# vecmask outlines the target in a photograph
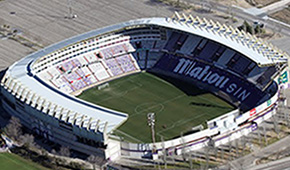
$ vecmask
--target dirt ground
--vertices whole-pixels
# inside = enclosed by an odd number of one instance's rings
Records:
[[[288,7],[284,9],[270,15],[270,17],[274,18],[283,22],[290,24],[290,8],[288,5]]]
[[[239,6],[244,8],[259,7],[259,8],[264,7],[271,4],[281,0],[215,0],[218,2],[225,5],[234,5]]]
[[[278,39],[282,37],[282,35],[278,32],[274,30],[266,29],[266,33],[265,33],[261,35],[255,35],[258,37],[266,41]]]
[[[251,8],[252,6],[245,0],[215,0],[221,4],[226,5],[234,5],[239,6],[245,8]]]
[[[246,0],[248,1],[252,1],[256,4],[254,6],[261,8],[269,5],[276,2],[281,1],[279,0]]]

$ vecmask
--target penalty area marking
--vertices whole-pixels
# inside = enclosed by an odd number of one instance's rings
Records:
[[[226,106],[222,106],[213,101],[206,98],[207,97],[200,96],[196,96],[199,98],[210,103],[211,104],[213,104],[220,107],[224,107]]]
[[[128,92],[132,91],[141,87],[143,86],[141,85],[140,87],[140,83],[135,86],[128,89],[127,87],[125,91],[115,92],[116,91],[112,89],[115,88],[119,88],[121,87],[121,83],[124,83],[126,81],[131,81],[129,80],[125,80],[119,83],[108,87],[108,88],[102,90],[104,91],[99,94],[104,94],[109,93],[107,92],[111,90],[112,94],[116,96],[111,96],[104,99],[97,101],[99,102],[103,102],[111,99],[125,96]]]
[[[149,107],[140,111],[138,111],[138,107],[140,107],[149,103],[154,103],[156,102],[153,102],[143,103],[137,106],[136,105],[135,112],[136,114],[131,115],[131,116],[142,113],[142,112],[150,109],[155,107],[159,105],[162,105],[163,106],[161,111],[159,111],[159,112],[163,111],[165,107],[164,104],[166,104],[182,97],[186,96],[186,94],[182,94],[182,95],[177,96],[171,99],[166,100],[160,103],[157,103],[156,104]]]
[[[186,119],[180,120],[176,122],[175,122],[168,128],[161,130],[156,133],[159,135],[161,135],[161,132],[162,133],[172,129],[181,125],[182,124],[184,124],[191,121],[192,120],[202,116],[201,114],[199,115],[194,117],[190,119]],[[162,136],[166,136],[164,135],[162,135]]]
[[[124,132],[120,130],[116,129],[115,131],[119,133],[132,139],[140,143],[146,143],[142,141]]]
[[[139,105],[136,106],[134,110],[135,112],[135,114],[132,114],[131,117],[137,115],[144,113],[144,111],[147,111],[156,107],[161,106],[159,110],[153,112],[157,113],[162,112],[164,109],[164,105],[161,103],[149,102],[147,103],[143,103]],[[151,107],[146,107],[146,108],[139,110],[137,109],[140,108],[143,106],[145,106],[148,105]],[[149,105],[153,104],[152,105],[152,106]]]

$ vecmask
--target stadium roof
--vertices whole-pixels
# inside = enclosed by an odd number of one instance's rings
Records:
[[[215,21],[204,19],[206,18],[200,19],[198,16],[194,17],[190,15],[180,14],[176,12],[171,18],[168,18],[168,23],[174,23],[175,27],[174,28],[178,29],[198,35],[202,36],[220,43],[237,51],[249,58],[255,62],[261,67],[265,66],[274,65],[277,63],[283,63],[287,62],[287,58],[288,58],[287,54],[283,52],[279,49],[268,43],[250,34],[243,31],[238,30],[224,24],[223,25],[218,22],[213,22]]]
[[[222,26],[218,23],[214,23],[211,21],[202,20],[197,17],[187,16],[180,17],[178,13],[172,18],[152,18],[133,20],[104,28],[95,30],[70,38],[47,47],[28,56],[13,64],[7,71],[6,76],[9,80],[5,82],[4,87],[8,88],[8,90],[17,95],[18,98],[22,99],[27,98],[40,106],[46,107],[45,109],[53,110],[57,113],[52,115],[57,118],[72,123],[75,119],[78,125],[89,130],[104,132],[110,132],[127,119],[127,114],[122,113],[98,106],[92,104],[81,100],[69,94],[65,94],[50,86],[36,76],[31,68],[34,63],[40,58],[53,52],[78,42],[109,32],[122,29],[126,27],[132,27],[142,25],[156,25],[175,29],[202,36],[225,45],[247,56],[257,63],[261,66],[266,65],[272,65],[276,63],[286,62],[287,57],[272,46],[262,42],[254,37],[242,32],[235,30],[230,27]]]

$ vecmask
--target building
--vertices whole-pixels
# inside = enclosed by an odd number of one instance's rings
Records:
[[[229,136],[234,139],[250,132],[263,120],[274,114],[280,88],[288,84],[287,55],[271,45],[249,34],[215,22],[176,13],[172,18],[149,18],[130,21],[85,33],[57,43],[31,54],[10,66],[1,82],[1,91],[3,99],[3,107],[9,113],[19,118],[23,125],[52,141],[87,154],[98,154],[113,160],[123,154],[131,156],[152,156],[153,146],[157,150],[155,155],[161,155],[162,143],[150,144],[136,144],[118,141],[110,134],[128,119],[129,115],[83,101],[75,97],[84,90],[123,76],[149,69],[159,73],[190,81],[198,86],[215,94],[239,108],[216,119],[208,121],[208,128],[199,132],[165,142],[166,153],[175,152],[179,155],[183,149],[191,150],[200,148],[212,141],[217,145],[227,142]]]

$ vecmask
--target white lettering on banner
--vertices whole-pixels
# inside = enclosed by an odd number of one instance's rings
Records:
[[[187,59],[181,58],[178,63],[173,70],[173,72],[178,74],[182,74],[201,81],[210,85],[214,85],[215,87],[220,89],[242,101],[243,101],[248,97],[250,96],[251,92],[249,92],[241,87],[240,87],[236,84],[238,83],[230,82],[230,78],[223,76],[220,75],[210,70],[210,66],[207,65],[203,67],[196,67],[196,62]]]
[[[226,89],[226,91],[230,94],[236,89],[237,85],[234,83],[230,84]]]

